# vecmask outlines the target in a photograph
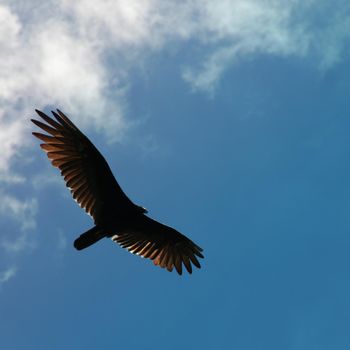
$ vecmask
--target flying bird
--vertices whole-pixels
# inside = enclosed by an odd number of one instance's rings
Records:
[[[182,275],[182,265],[192,274],[192,264],[198,268],[201,267],[197,257],[203,258],[202,249],[188,238],[173,228],[156,221],[146,215],[147,210],[141,206],[134,204],[123,191],[114,177],[108,164],[102,155],[93,144],[73,123],[68,117],[59,110],[51,112],[55,119],[36,109],[37,114],[47,123],[34,119],[30,120],[48,134],[33,132],[32,134],[43,142],[40,146],[45,151],[53,166],[59,168],[67,186],[76,202],[92,217],[95,226],[79,236],[74,242],[74,247],[78,250],[84,249],[95,243],[104,237],[108,237],[132,253],[152,260],[154,264],[171,271],[175,268],[178,274]]]

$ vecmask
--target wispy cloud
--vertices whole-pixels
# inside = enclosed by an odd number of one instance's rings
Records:
[[[1,247],[8,253],[15,254],[32,249],[36,246],[33,240],[33,237],[30,237],[29,233],[26,231],[20,231],[18,232],[17,233],[18,237],[14,238],[4,238],[1,242]]]
[[[183,71],[183,78],[191,84],[194,90],[204,90],[212,93],[223,73],[231,66],[246,58],[255,55],[271,55],[283,57],[292,56],[302,59],[312,59],[315,67],[326,70],[343,59],[350,40],[350,21],[347,14],[350,9],[350,4],[344,0],[336,1],[330,5],[329,1],[305,1],[297,0],[293,1],[257,0],[212,1],[208,0],[202,3],[197,30],[194,34],[204,49],[197,65],[190,64]]]
[[[2,237],[0,245],[7,253],[18,253],[33,247],[34,243],[30,234],[36,226],[36,217],[38,205],[37,200],[33,198],[22,200],[19,199],[14,196],[8,194],[2,193],[0,204],[0,216],[4,217],[14,222],[18,228],[16,231],[16,235],[15,239],[12,232],[7,233],[5,226],[2,230]]]
[[[5,214],[9,217],[11,217],[17,221],[21,222],[20,229],[22,230],[26,230],[34,228],[36,227],[35,217],[37,210],[37,203],[36,199],[32,199],[20,200],[12,195],[2,194],[1,198],[0,207],[0,214]]]
[[[0,272],[0,287],[5,283],[7,282],[15,276],[17,272],[17,268],[13,266],[12,266]]]

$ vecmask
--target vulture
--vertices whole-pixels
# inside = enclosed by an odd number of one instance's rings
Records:
[[[132,253],[151,260],[157,265],[170,271],[175,269],[180,276],[184,266],[188,272],[192,274],[192,265],[201,268],[198,258],[203,258],[202,249],[187,237],[173,228],[156,221],[146,215],[147,210],[141,206],[134,204],[123,191],[113,175],[111,169],[102,155],[89,139],[80,131],[66,115],[59,110],[52,112],[53,118],[38,110],[35,110],[42,120],[30,119],[34,124],[47,133],[32,132],[32,134],[43,142],[39,145],[45,151],[53,166],[59,168],[67,186],[76,202],[91,216],[95,226],[79,236],[74,242],[74,247],[78,250],[84,249],[105,237],[111,238],[115,242]]]

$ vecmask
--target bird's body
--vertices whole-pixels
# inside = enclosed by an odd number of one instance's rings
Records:
[[[182,263],[191,274],[192,270],[191,263],[200,268],[197,257],[203,258],[202,249],[181,233],[170,227],[155,221],[146,215],[146,209],[133,203],[124,193],[113,175],[108,163],[97,149],[85,135],[60,111],[52,112],[56,120],[37,110],[39,115],[47,124],[31,119],[34,123],[50,135],[33,132],[34,136],[45,142],[41,146],[46,152],[53,165],[59,168],[68,188],[79,205],[93,218],[95,226],[76,239],[74,243],[75,248],[79,250],[86,248],[103,238],[108,237],[133,253],[152,260],[157,265],[172,271],[175,266],[178,273],[182,274]]]

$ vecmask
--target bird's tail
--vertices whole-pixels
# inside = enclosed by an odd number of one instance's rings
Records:
[[[96,226],[89,230],[79,236],[74,242],[74,246],[77,250],[81,250],[86,248],[95,243],[107,235],[101,229]]]

